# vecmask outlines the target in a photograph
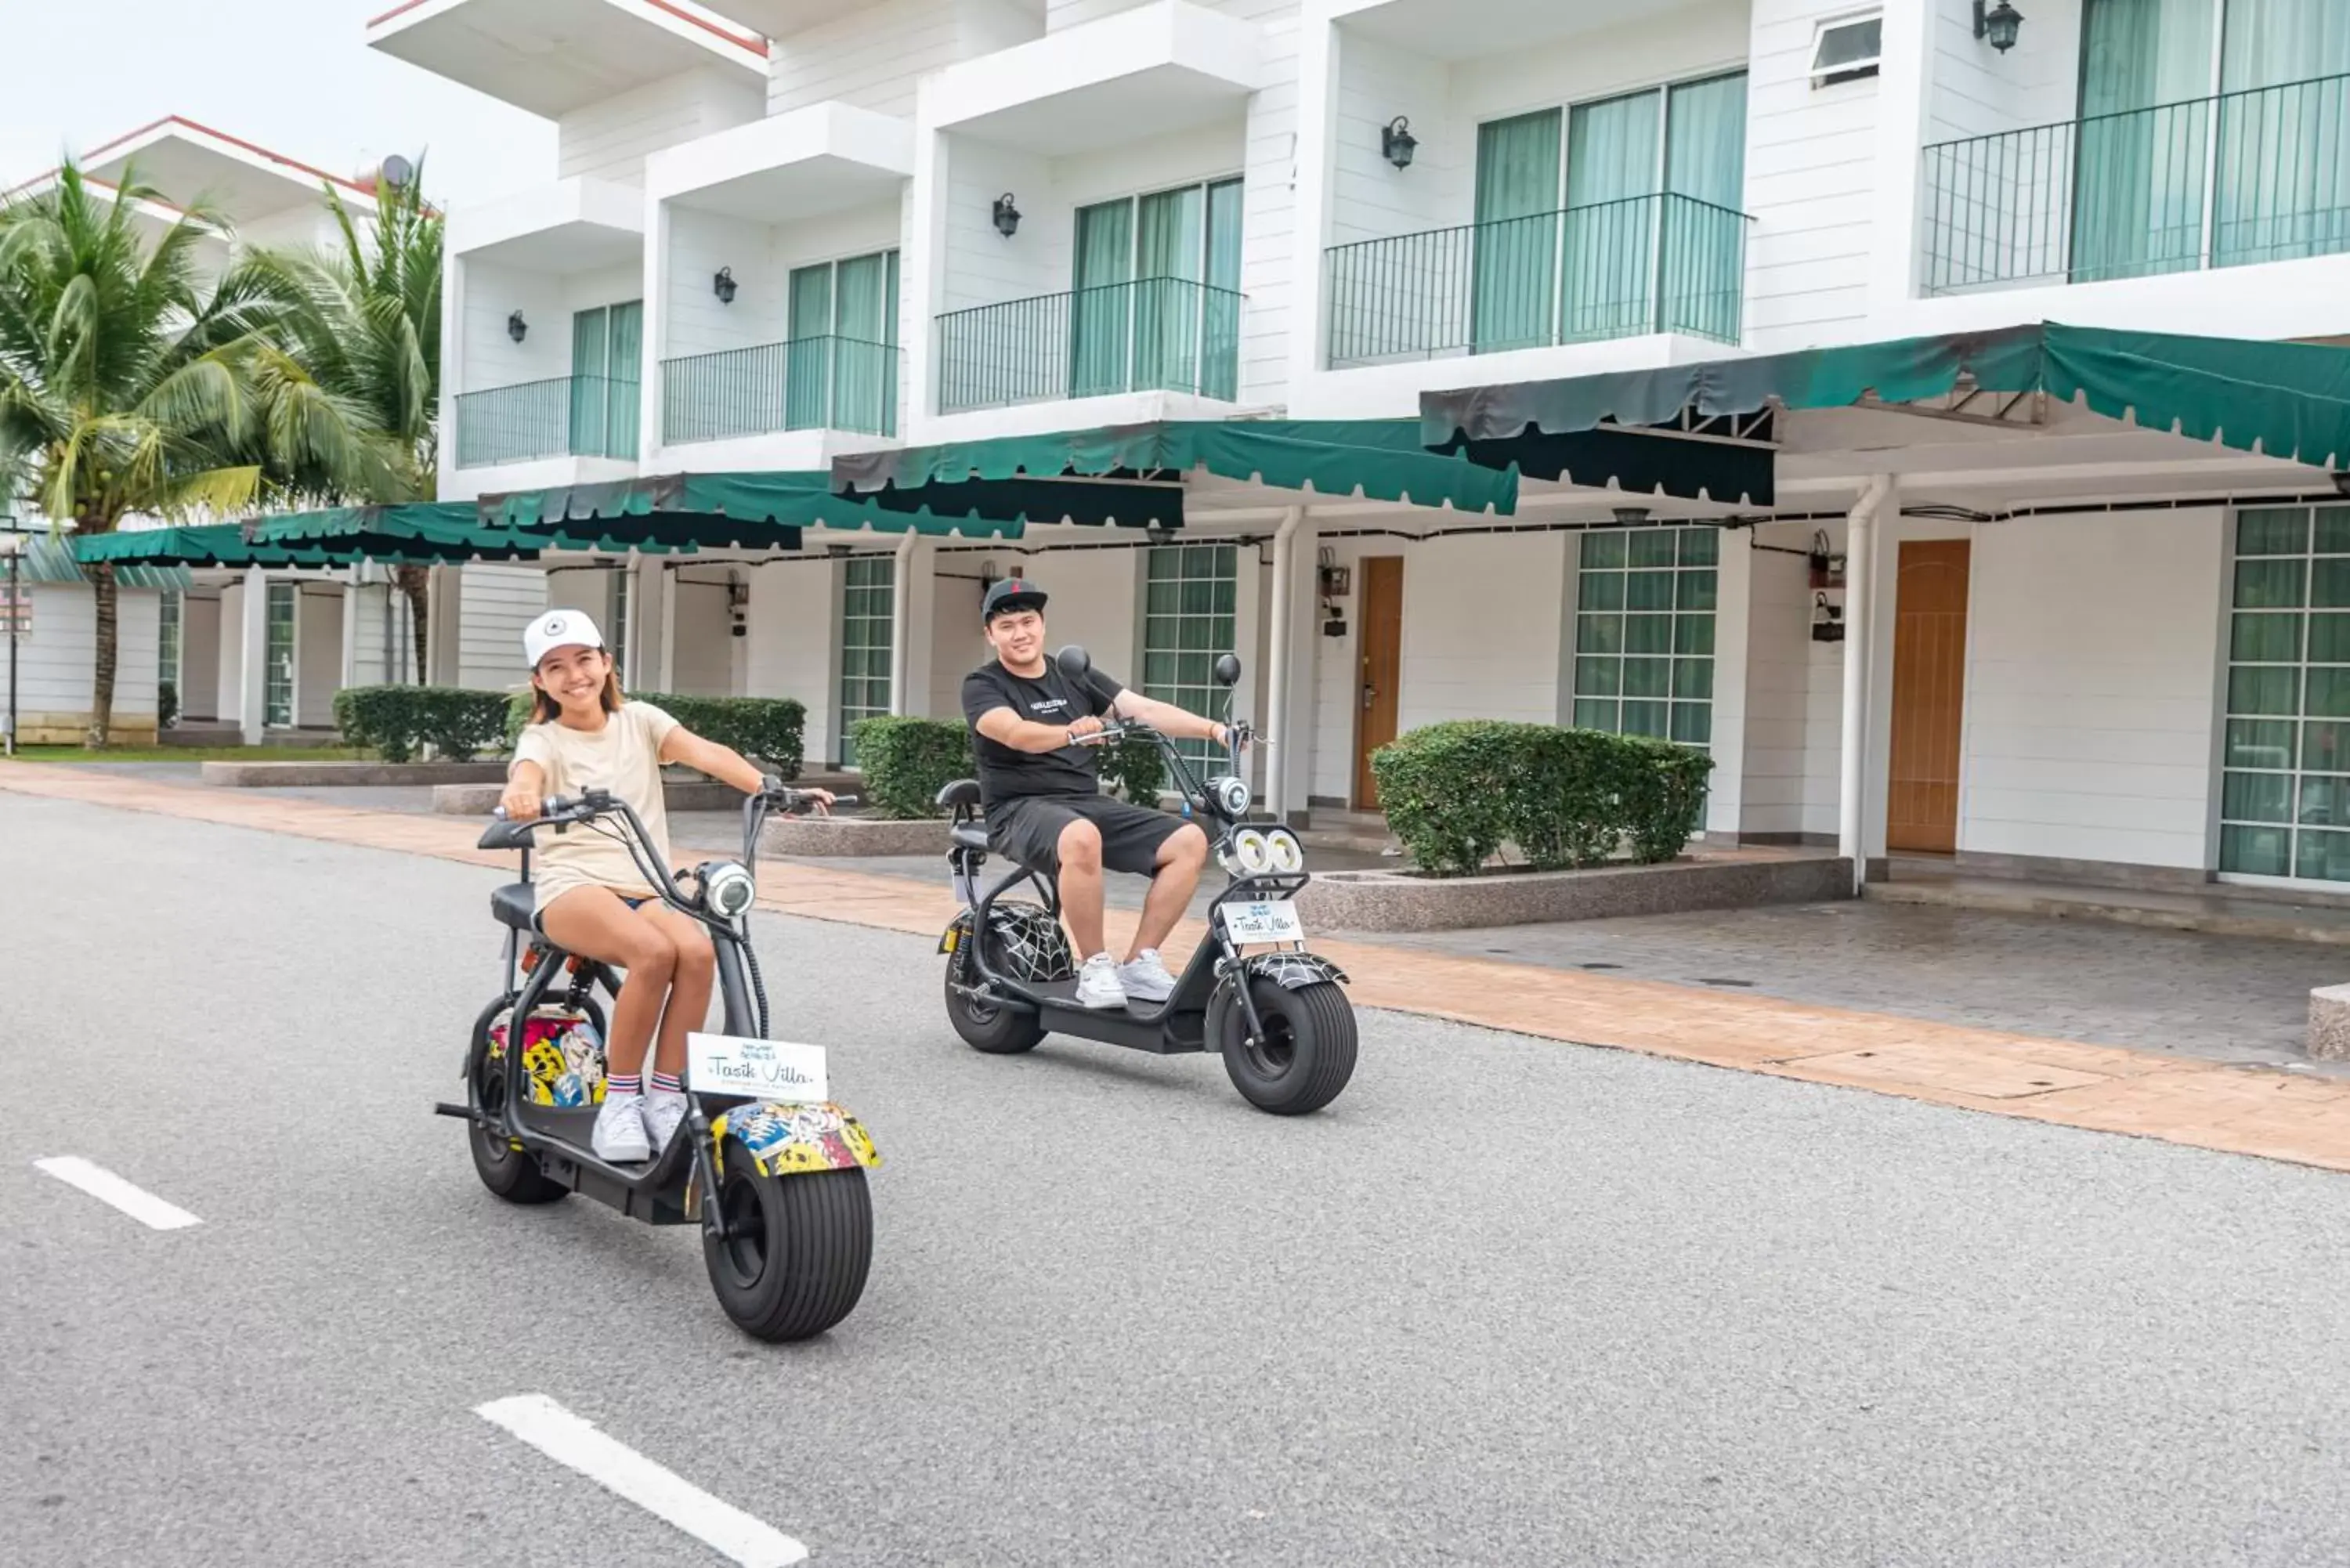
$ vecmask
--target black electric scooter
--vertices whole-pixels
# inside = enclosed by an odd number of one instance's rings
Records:
[[[1159,1054],[1218,1051],[1235,1086],[1253,1106],[1277,1115],[1304,1115],[1328,1106],[1348,1083],[1358,1054],[1356,1019],[1336,966],[1305,950],[1294,896],[1308,883],[1301,844],[1286,827],[1246,822],[1253,798],[1237,762],[1245,730],[1229,722],[1241,661],[1227,652],[1216,661],[1214,678],[1226,691],[1230,770],[1203,781],[1169,738],[1138,721],[1113,721],[1093,742],[1143,736],[1161,747],[1185,815],[1201,824],[1231,880],[1209,910],[1208,931],[1164,1003],[1131,1002],[1122,1011],[1087,1009],[1076,1000],[1076,962],[1061,920],[1057,883],[1052,873],[1018,866],[983,891],[979,877],[990,851],[977,781],[956,781],[937,797],[953,815],[950,861],[955,889],[966,907],[942,936],[939,950],[949,955],[944,998],[952,1027],[971,1047],[995,1055],[1027,1052],[1052,1032]],[[1072,646],[1057,654],[1058,668],[1073,683],[1087,680],[1092,667],[1085,649]],[[1043,902],[1005,899],[1003,895],[1024,880],[1035,886]]]
[[[812,798],[775,780],[745,801],[743,859],[703,863],[684,874],[658,864],[642,823],[629,805],[602,791],[547,799],[537,819],[494,822],[478,842],[483,849],[520,851],[523,880],[494,890],[491,911],[506,930],[504,990],[476,1019],[464,1059],[465,1103],[436,1105],[436,1113],[469,1122],[473,1162],[485,1187],[515,1205],[551,1204],[577,1191],[650,1225],[701,1224],[706,1269],[722,1307],[743,1330],[764,1341],[799,1340],[825,1332],[846,1317],[859,1301],[870,1264],[873,1220],[866,1169],[880,1163],[868,1134],[842,1106],[706,1089],[689,1082],[687,1118],[663,1151],[643,1165],[610,1165],[593,1153],[590,1135],[605,1093],[606,1012],[594,992],[616,1002],[624,981],[606,965],[562,951],[538,926],[529,864],[536,832],[600,831],[619,838],[665,903],[711,931],[731,1064],[756,1081],[767,1051],[768,1002],[746,923],[756,897],[754,854],[768,811],[808,805]]]

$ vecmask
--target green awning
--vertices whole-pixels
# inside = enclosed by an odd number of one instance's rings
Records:
[[[75,547],[81,541],[35,535],[29,538],[18,567],[25,579],[34,583],[61,585],[85,584],[88,579],[79,567]],[[186,569],[174,566],[133,564],[117,570],[116,580],[119,587],[136,589],[184,590],[193,583]]]
[[[1773,406],[1798,411],[1915,402],[1966,389],[2005,394],[2043,393],[2145,429],[2333,470],[2350,465],[2350,348],[2085,328],[2047,323],[1991,331],[1915,338],[1422,395],[1421,438],[1433,446],[1462,446],[1479,462],[1503,467],[1558,438],[1609,434],[1683,453],[1721,442],[1676,439],[1693,424],[1760,414]]]
[[[1418,424],[1408,420],[1335,421],[1166,421],[865,452],[835,459],[833,484],[843,493],[943,498],[938,504],[1017,509],[1030,520],[1126,524],[1181,523],[1183,482],[1193,472],[1333,498],[1356,497],[1474,512],[1513,513],[1517,501],[1517,476],[1422,449]]]
[[[364,559],[410,564],[495,560],[535,560],[547,543],[536,535],[512,530],[484,530],[473,521],[470,508],[419,504],[390,507],[354,507],[265,516],[236,523],[128,531],[74,541],[79,560],[241,569],[247,567],[332,567]]]
[[[797,549],[803,528],[949,536],[1018,538],[1024,519],[930,504],[897,509],[863,498],[836,494],[827,472],[782,472],[663,475],[483,497],[476,506],[484,524],[577,534],[574,524],[599,523],[600,548],[644,547],[669,538],[703,547]]]

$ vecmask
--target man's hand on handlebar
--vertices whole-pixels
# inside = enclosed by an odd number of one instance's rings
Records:
[[[1067,725],[1067,738],[1070,744],[1083,744],[1091,743],[1107,733],[1109,728],[1098,715],[1086,715]]]

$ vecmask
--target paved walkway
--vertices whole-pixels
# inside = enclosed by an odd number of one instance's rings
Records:
[[[1469,956],[1427,951],[1395,943],[1316,942],[1315,949],[1348,971],[1357,1003],[1538,1036],[1907,1097],[1936,1104],[2350,1171],[2350,1083],[2127,1049]],[[0,790],[503,867],[512,857],[476,850],[479,824],[162,783],[43,764],[0,763]],[[914,933],[941,931],[957,907],[944,886],[793,863],[762,866],[763,908],[808,918]],[[1170,947],[1188,950],[1201,934],[1192,924]],[[1113,940],[1123,939],[1127,914],[1112,912]]]

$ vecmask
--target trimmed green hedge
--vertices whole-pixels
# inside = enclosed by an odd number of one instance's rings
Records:
[[[968,728],[960,722],[901,716],[874,716],[856,722],[849,729],[862,778],[861,798],[877,815],[903,821],[942,816],[935,803],[939,792],[954,780],[972,776],[973,758]]]
[[[385,761],[397,763],[412,760],[428,742],[448,760],[469,761],[482,752],[495,749],[504,736],[508,700],[505,693],[427,686],[390,685],[343,689],[335,695],[333,708],[336,722],[347,745],[374,751]]]
[[[631,697],[663,710],[691,732],[733,750],[787,782],[800,777],[804,765],[805,706],[794,699],[731,698],[639,693]],[[509,699],[503,720],[508,750],[531,719],[535,694],[526,689]]]
[[[1128,735],[1110,744],[1099,759],[1099,778],[1104,788],[1130,802],[1156,807],[1167,781],[1167,766],[1162,750],[1155,740]]]
[[[1700,821],[1713,759],[1700,748],[1596,731],[1492,721],[1452,721],[1413,731],[1375,753],[1371,763],[1388,824],[1421,869],[1437,876],[1471,875],[1482,868],[1504,845],[1513,845],[1528,865],[1544,870],[1596,865],[1627,851],[1639,864],[1667,861],[1680,853]]]

